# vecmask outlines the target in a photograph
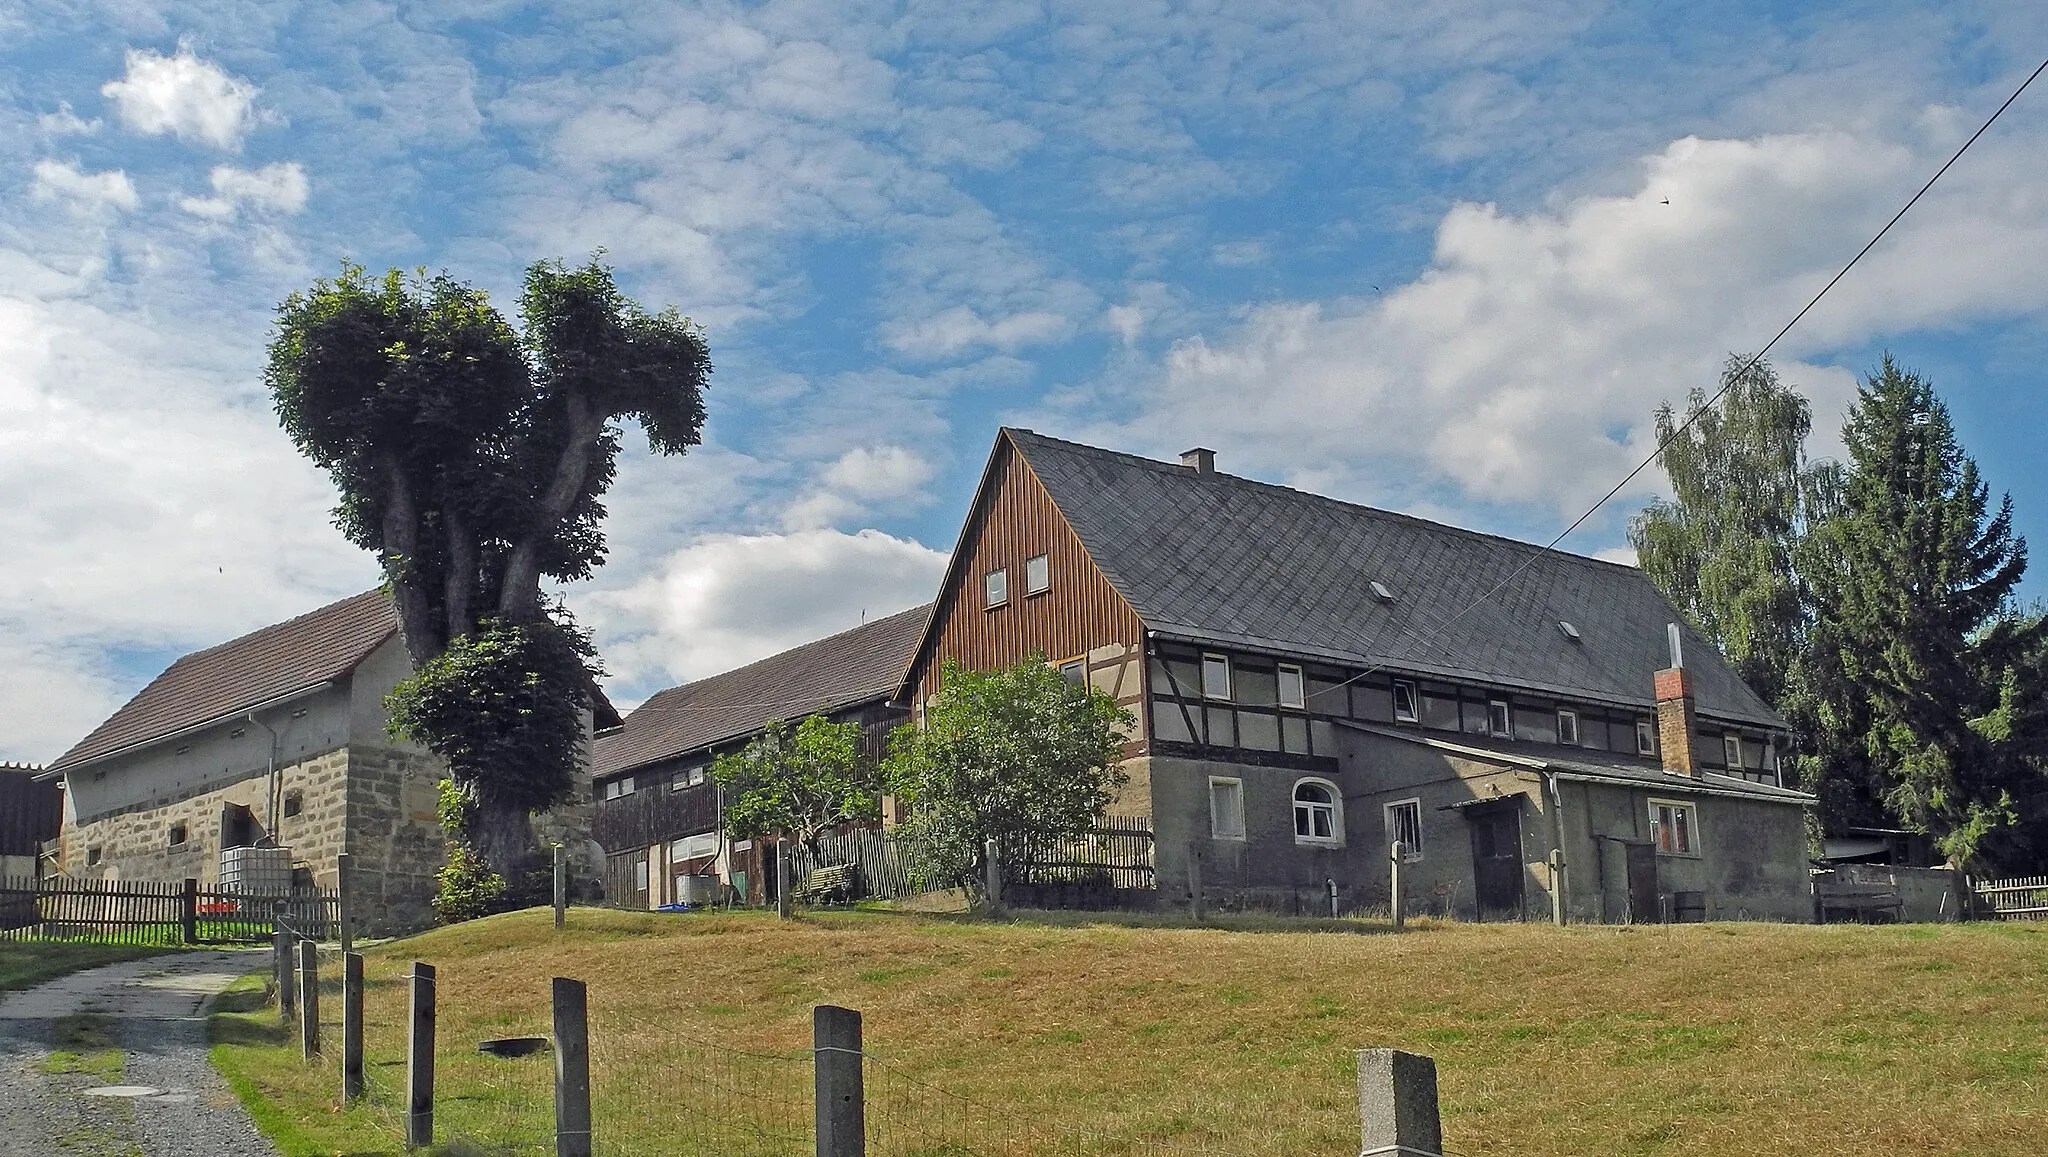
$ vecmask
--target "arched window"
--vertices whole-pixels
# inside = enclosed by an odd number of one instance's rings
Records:
[[[1342,845],[1344,838],[1341,795],[1334,784],[1322,779],[1304,779],[1296,783],[1293,794],[1296,837],[1298,843]]]

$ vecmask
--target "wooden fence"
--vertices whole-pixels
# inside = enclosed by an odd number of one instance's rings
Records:
[[[1005,849],[1005,860],[1016,865],[1005,873],[1013,882],[1031,885],[1096,885],[1117,890],[1140,890],[1154,887],[1154,834],[1150,816],[1100,816],[1085,834],[1075,839],[1031,841],[1016,849]]]
[[[338,934],[339,897],[337,892],[301,890],[286,894],[248,892],[218,887],[200,887],[198,881],[88,880],[56,877],[0,879],[0,941],[59,940],[122,945],[244,943],[269,941],[280,926],[308,938],[329,939]]]
[[[1974,880],[1971,888],[1977,898],[1980,915],[2003,920],[2048,920],[2048,875],[1998,880]]]

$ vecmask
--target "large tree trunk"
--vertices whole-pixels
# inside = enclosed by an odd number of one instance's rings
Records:
[[[439,629],[431,602],[412,580],[419,547],[417,502],[397,455],[386,452],[381,463],[389,484],[382,529],[384,562],[400,622],[401,634],[416,666],[440,656],[446,648],[447,636]]]
[[[471,843],[492,871],[505,878],[508,885],[508,899],[515,903],[520,903],[526,880],[524,875],[537,864],[537,853],[527,812],[522,808],[499,801],[478,803],[469,835]]]

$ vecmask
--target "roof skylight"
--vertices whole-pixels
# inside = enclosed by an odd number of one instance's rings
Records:
[[[1379,581],[1374,580],[1369,583],[1371,592],[1376,599],[1382,602],[1391,602],[1396,598],[1389,588]]]

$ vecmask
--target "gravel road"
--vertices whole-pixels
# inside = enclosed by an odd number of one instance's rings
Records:
[[[266,954],[260,951],[187,952],[86,970],[0,999],[0,1157],[48,1157],[53,1154],[104,1157],[276,1157],[207,1058],[204,1006],[236,977],[263,966]],[[83,1013],[101,1014],[123,1052],[123,1069],[116,1079],[84,1072],[51,1072],[48,1060],[58,1020]]]

